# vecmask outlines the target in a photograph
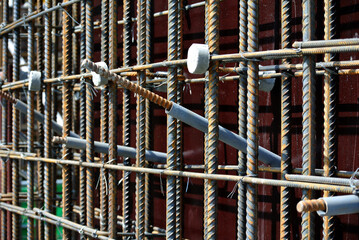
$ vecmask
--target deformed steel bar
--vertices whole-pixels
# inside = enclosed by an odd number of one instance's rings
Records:
[[[109,86],[109,131],[109,162],[116,164],[117,160],[117,118],[117,88],[114,83],[110,83]],[[110,1],[109,4],[109,68],[113,69],[117,67],[117,6],[117,1]],[[116,229],[117,223],[116,219],[117,205],[117,175],[116,171],[110,170],[108,179],[109,191],[109,201],[108,230],[110,234],[109,237],[116,238]]]
[[[309,176],[290,174],[285,174],[285,179],[293,181],[300,181],[316,183],[328,184],[339,185],[343,185],[355,187],[359,187],[359,180],[347,179],[340,178],[334,177],[329,177],[313,176]]]
[[[167,176],[166,199],[166,239],[177,239],[176,236],[176,176]],[[168,60],[173,60],[177,59],[177,35],[178,27],[177,29],[178,7],[178,0],[172,0],[168,2],[168,43],[167,41],[168,48],[167,52]],[[177,147],[176,143],[177,139],[177,122],[175,118],[167,114],[167,169],[172,170],[177,169],[176,159],[177,161]],[[169,101],[176,102],[177,100],[177,90],[178,84],[176,76],[177,74],[177,67],[171,67],[168,69],[167,86],[167,98]]]
[[[136,106],[136,167],[145,167],[146,164],[145,159],[145,146],[146,142],[145,137],[145,128],[146,116],[145,112],[146,102],[146,98],[140,95],[137,95]],[[139,171],[136,175],[136,209],[135,213],[136,219],[136,239],[143,239],[145,231],[145,174]],[[146,1],[138,1],[137,4],[137,64],[146,64]],[[146,83],[145,71],[140,71],[137,77],[138,85],[144,88]]]
[[[34,117],[35,101],[34,96],[35,98],[35,92],[28,90],[27,97],[28,108],[27,117],[27,152],[33,152],[34,130],[33,125],[34,127]],[[28,162],[27,163],[27,209],[32,209],[34,206],[34,163]],[[33,22],[29,22],[27,25],[28,34],[27,45],[27,59],[29,74],[32,69],[33,71],[34,61],[34,39],[33,26]],[[27,220],[27,240],[34,240],[34,223],[33,219],[29,218]],[[30,0],[29,3],[28,13],[30,14],[33,12],[34,0]]]
[[[334,39],[327,37],[323,40],[308,41],[298,42],[299,41],[294,42],[292,46],[295,48],[307,48],[326,47],[344,46],[349,45],[359,45],[359,39],[357,38],[338,39]],[[329,21],[331,26],[334,27],[332,22],[334,20],[333,16],[329,16],[334,13],[333,11],[335,7],[336,6],[332,4],[334,3],[330,3],[330,5],[327,5],[329,12],[324,13],[329,15],[325,16],[325,21]],[[324,31],[332,31],[335,29],[333,28],[334,29],[329,29]],[[333,34],[332,34],[327,35],[327,36],[331,35],[333,38]],[[327,11],[326,9],[323,10]],[[326,25],[325,28],[327,27]]]
[[[312,175],[315,168],[316,148],[316,142],[315,138],[316,134],[316,122],[315,101],[316,97],[315,94],[316,90],[315,85],[316,81],[314,55],[303,56],[303,105],[302,136],[302,159],[303,175]],[[308,41],[313,40],[314,36],[315,22],[314,10],[315,4],[313,0],[304,0],[302,3],[303,14],[302,23],[303,41]],[[301,239],[314,239],[314,235],[315,231],[314,226],[314,214],[305,212],[302,215],[302,220]],[[313,195],[313,191],[304,189],[302,193],[302,199],[304,200],[311,199]]]
[[[243,75],[239,75],[238,92],[238,135],[244,138],[247,138],[247,76]],[[241,240],[245,239],[246,225],[246,186],[243,184],[238,184],[237,217],[237,239]],[[248,8],[246,0],[240,0],[239,5],[239,52],[246,52],[248,44],[247,42],[248,38],[248,24],[247,20],[248,16]],[[239,176],[244,176],[246,173],[246,155],[242,151],[238,151],[238,163],[237,167]],[[247,70],[247,61],[240,62],[240,67]]]
[[[63,32],[62,37],[63,42],[62,46],[63,52],[63,62],[62,67],[64,76],[70,75],[72,70],[71,63],[71,56],[72,47],[71,49],[72,39],[72,20],[68,14],[71,14],[72,10],[71,8],[66,8],[67,13],[63,12],[62,15]],[[72,201],[72,174],[71,169],[69,165],[63,165],[62,168],[62,193],[63,215],[64,219],[71,220],[73,202]],[[63,106],[63,120],[64,124],[62,137],[66,137],[70,135],[71,123],[71,116],[72,90],[71,83],[67,82],[68,83],[64,83],[62,96]],[[66,160],[67,159],[71,158],[71,150],[64,146],[62,152],[62,158]],[[71,231],[67,229],[63,229],[63,238],[67,240],[71,239],[72,235]]]
[[[200,1],[202,2],[192,3],[194,4],[189,4],[185,6],[183,6],[183,10],[186,11],[190,9],[191,9],[204,6],[205,5],[205,1]],[[169,10],[164,10],[166,11],[157,12],[153,14],[154,19],[156,17],[158,17],[168,15]],[[122,25],[120,24],[125,24],[126,20],[125,17],[121,20],[117,21],[117,24]],[[133,22],[136,22],[137,20],[137,18],[130,18],[129,20]]]
[[[123,66],[130,66],[131,50],[131,8],[131,1],[125,0],[123,8],[123,19],[124,23],[123,28]],[[130,172],[123,172],[123,203],[122,201],[123,209],[123,232],[127,233],[131,232],[131,212],[132,208],[131,199],[130,188],[131,190],[130,181]],[[123,88],[123,145],[127,147],[130,145],[130,96],[131,94],[129,90]],[[123,163],[126,167],[131,165],[129,157],[124,157]],[[146,156],[146,160],[149,160],[148,156]]]
[[[318,215],[322,217],[341,215],[350,214],[354,214],[359,213],[359,196],[354,194],[348,195],[328,197],[324,197],[319,199],[311,200],[306,200],[302,201],[297,204],[297,210],[300,212],[308,211],[307,212],[317,211]]]
[[[167,114],[169,114],[178,119],[203,132],[208,132],[208,121],[204,118],[197,114],[183,107],[165,99],[158,95],[143,88],[138,85],[131,82],[125,79],[121,78],[117,75],[106,70],[87,60],[83,61],[83,66],[95,72],[116,82],[126,88],[138,94],[143,96],[158,105],[166,109]],[[245,152],[247,147],[246,140],[242,138],[236,134],[220,126],[219,127],[219,139],[225,143],[241,151]],[[259,160],[271,165],[272,166],[280,166],[280,157],[277,155],[263,148],[259,147]]]
[[[257,176],[258,172],[259,146],[258,130],[259,110],[259,66],[258,62],[253,61],[249,61],[248,64],[247,101],[247,147],[246,145],[247,153],[247,175],[253,176]],[[252,184],[248,184],[246,194],[246,239],[258,239],[258,198],[257,200],[258,190],[257,185]],[[259,36],[259,15],[259,0],[250,0],[248,3],[248,51],[253,52],[258,51],[259,45],[258,46]]]
[[[20,69],[19,65],[20,63],[20,30],[15,28],[13,39],[14,44],[13,65],[13,82],[19,81]],[[12,190],[14,194],[13,197],[12,204],[16,206],[19,205],[19,201],[18,197],[20,189],[19,161],[12,161]],[[18,110],[13,106],[12,111],[13,116],[12,117],[12,134],[13,150],[16,151],[18,150],[19,136],[19,127],[20,123],[19,114]],[[18,240],[20,236],[19,232],[20,230],[20,218],[16,213],[12,213],[12,240]],[[13,20],[15,21],[19,19],[20,15],[20,0],[14,0],[13,3]],[[16,90],[13,95],[16,99],[19,94]]]
[[[336,103],[337,87],[336,83],[337,79],[336,75],[336,71],[326,69],[324,77],[324,127],[323,160],[324,176],[328,177],[333,176],[335,171],[336,151]],[[342,41],[337,40],[333,40],[336,32],[335,21],[335,1],[331,0],[324,0],[324,39],[326,46],[329,43],[336,43],[342,46],[349,42],[351,42],[356,39],[346,39]],[[335,239],[335,222],[333,216],[323,217],[323,238],[326,240],[331,240]],[[335,56],[334,54],[325,54],[324,59],[325,62],[333,61]],[[323,195],[325,197],[333,196],[333,193],[325,191]],[[319,45],[318,41],[313,45],[315,46]]]
[[[335,172],[335,176],[342,178],[359,177],[359,173],[358,172],[348,171],[340,171],[336,170]],[[277,167],[276,167],[259,166],[259,171],[263,172],[280,173],[281,173],[281,169]],[[234,170],[238,170],[238,166],[236,165],[218,165],[218,169],[221,170],[231,171]],[[191,169],[195,170],[200,169],[204,169],[204,165],[185,165],[184,168],[187,169]],[[315,169],[313,173],[319,176],[323,176],[325,170],[321,169]],[[302,172],[302,168],[293,168],[291,172],[294,174],[301,174]],[[165,166],[159,164],[154,166],[157,168],[165,168]]]
[[[52,88],[51,83],[45,84],[45,99],[44,128],[44,157],[48,158],[52,157],[51,139],[52,133],[51,127],[52,123],[51,121],[52,103]],[[52,13],[49,13],[44,16],[44,23],[45,27],[44,32],[44,48],[45,54],[44,65],[45,79],[51,78],[51,70],[52,66],[51,59],[52,46],[51,31],[52,22],[51,21]],[[52,186],[56,178],[52,173],[54,167],[50,163],[45,163],[44,170],[44,210],[52,214],[54,209],[51,201],[54,197],[54,190]],[[44,230],[44,239],[49,240],[54,238],[54,230],[53,226],[45,221]],[[49,0],[45,0],[45,9],[48,9],[53,3]]]
[[[87,81],[86,86],[86,162],[94,162],[94,114],[93,87],[91,83]],[[94,224],[94,186],[94,174],[92,168],[86,168],[86,226],[93,228]],[[93,0],[86,0],[86,23],[85,27],[86,37],[86,59],[93,59],[93,9]],[[87,238],[88,240],[93,238]]]
[[[284,186],[294,188],[298,188],[314,190],[338,192],[351,194],[353,191],[353,187],[344,186],[323,184],[281,180],[260,178],[246,175],[246,176],[231,175],[219,174],[209,174],[192,172],[175,170],[160,169],[150,168],[141,168],[133,166],[125,166],[121,164],[113,164],[91,163],[85,162],[81,163],[75,160],[70,160],[56,159],[36,157],[13,156],[12,159],[19,159],[27,161],[41,161],[55,164],[68,165],[89,167],[100,168],[104,168],[115,171],[126,171],[147,173],[159,175],[166,175],[177,176],[187,178],[207,179],[240,182],[250,183],[259,185],[280,186]]]
[[[63,227],[73,231],[81,232],[81,225],[80,227],[75,225],[76,223],[69,221],[67,221],[62,218],[55,216],[51,214],[51,217],[44,217],[42,213],[39,213],[35,211],[30,211],[24,208],[1,202],[0,204],[0,208],[5,209],[8,211],[21,215],[23,215],[37,220],[44,221],[50,224]],[[93,231],[87,231],[87,230],[91,230],[87,228],[85,232],[85,229],[82,233],[90,236],[93,236],[93,232],[96,232],[98,239],[101,239],[106,240],[111,238],[105,237],[107,236],[99,235],[96,231],[96,229],[91,229],[92,230]],[[45,214],[50,215],[45,211],[43,211]],[[39,209],[39,211],[42,211],[42,210]],[[36,210],[38,209],[33,209]]]
[[[82,0],[72,0],[68,1],[64,0],[63,3],[60,3],[55,6],[51,8],[46,9],[42,11],[36,10],[38,11],[33,12],[27,16],[24,17],[20,19],[18,18],[14,19],[14,20],[11,24],[7,25],[0,29],[0,35],[2,35],[8,33],[14,29],[15,29],[24,25],[24,24],[49,13],[58,10],[62,10],[67,7],[73,4],[80,2]]]
[[[7,144],[8,138],[7,124],[8,116],[8,104],[6,99],[2,99],[1,104],[1,123],[2,131],[1,135],[2,139],[1,144]],[[2,53],[1,55],[2,59],[2,63],[3,81],[5,84],[8,80],[8,68],[9,64],[8,55],[8,36],[5,34],[2,39]],[[8,158],[2,158],[1,165],[1,193],[3,194],[7,192],[7,176],[6,171],[8,163]],[[1,239],[6,239],[8,227],[7,214],[5,210],[1,210],[0,235]],[[4,0],[2,3],[2,20],[3,24],[7,24],[8,20],[8,0]]]
[[[291,81],[290,72],[283,72],[281,79],[281,179],[284,180],[284,175],[290,172],[291,168],[291,130],[290,132],[291,125],[290,121],[291,115]],[[289,188],[285,187],[281,187],[280,192],[280,239],[290,239],[290,199],[291,193]],[[291,20],[292,2],[289,0],[281,0],[281,25],[282,29],[281,36],[281,44],[282,49],[288,48],[290,46],[291,38]],[[291,64],[289,59],[283,59],[282,64],[285,65]]]
[[[101,31],[101,61],[108,64],[109,60],[109,0],[101,0],[101,20],[102,24]],[[107,230],[108,226],[108,205],[107,196],[108,198],[106,180],[108,177],[106,169],[101,169],[100,172],[100,230]],[[102,142],[108,142],[108,113],[109,95],[108,86],[105,86],[101,92],[101,118],[101,124],[100,133]],[[100,154],[101,162],[104,163],[108,161],[108,154]]]

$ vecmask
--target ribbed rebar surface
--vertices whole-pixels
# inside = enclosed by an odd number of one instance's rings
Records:
[[[257,176],[258,172],[258,118],[258,103],[259,85],[258,62],[250,61],[248,64],[248,82],[247,87],[248,91],[247,96],[247,175]],[[258,193],[257,185],[249,184],[247,186],[246,201],[247,205],[246,212],[246,239],[258,239],[258,225],[257,227],[258,219],[257,193]],[[248,1],[248,51],[253,52],[258,50],[258,20],[259,0]]]
[[[247,76],[242,75],[238,83],[239,87],[238,94],[238,125],[239,135],[245,139],[247,135]],[[246,225],[246,187],[243,183],[239,183],[238,186],[237,227],[237,239],[245,239]],[[247,23],[248,13],[247,8],[248,8],[246,0],[240,0],[239,5],[239,52],[247,52],[247,46],[248,32]],[[242,176],[246,174],[246,156],[247,155],[240,151],[238,153],[238,174]],[[241,67],[246,67],[248,62],[241,62]]]
[[[291,82],[292,80],[289,72],[285,72],[285,75],[281,79],[281,165],[282,179],[286,179],[284,177],[285,174],[289,173],[291,166],[291,133],[290,129],[291,107]],[[281,239],[290,239],[290,198],[291,192],[289,188],[285,187],[281,187],[280,192],[281,190],[280,213],[280,235]],[[282,0],[281,5],[281,24],[282,28],[281,37],[281,46],[283,49],[290,48],[291,40],[291,20],[292,2],[289,0]],[[285,59],[281,62],[284,64],[290,64],[290,60]]]
[[[72,29],[72,20],[68,14],[71,14],[72,10],[71,7],[67,7],[65,12],[62,13],[63,34],[62,38],[63,56],[62,71],[63,69],[63,76],[67,76],[71,74],[72,69],[71,64],[72,60],[71,58]],[[62,193],[63,215],[64,218],[69,220],[71,219],[73,203],[71,197],[72,199],[72,176],[71,169],[70,165],[62,165],[62,177],[63,181],[62,186]],[[72,88],[71,83],[65,82],[63,85],[62,95],[63,113],[63,137],[66,137],[70,135],[71,126],[72,100]],[[71,150],[63,146],[62,155],[62,159],[71,159]],[[63,239],[70,240],[72,235],[69,229],[63,228]]]
[[[303,123],[302,135],[303,148],[302,159],[303,175],[312,175],[315,165],[316,142],[315,141],[316,129],[315,118],[316,114],[315,109],[315,71],[314,56],[304,56],[303,59]],[[305,0],[302,2],[303,14],[303,20],[302,24],[303,32],[303,41],[313,40],[314,36],[314,0]],[[306,212],[302,213],[302,239],[314,239],[314,214]],[[302,200],[311,199],[313,194],[311,190],[303,190]]]
[[[324,159],[324,176],[329,177],[334,176],[335,172],[336,152],[336,115],[337,81],[334,68],[331,70],[325,72],[324,79],[324,152],[323,151]],[[335,20],[336,22],[335,11],[335,7],[336,5],[334,0],[324,0],[324,40],[329,40],[334,38],[336,33]],[[335,220],[333,216],[327,217],[323,217],[323,239],[329,240],[335,238]],[[334,54],[326,54],[323,61],[327,62],[334,61]],[[328,197],[333,196],[333,193],[325,191],[323,196]]]

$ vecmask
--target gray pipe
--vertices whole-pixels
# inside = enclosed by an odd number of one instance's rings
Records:
[[[17,100],[15,105],[14,105],[17,110],[18,108],[18,110],[26,115],[27,113],[28,106],[26,104],[19,100]],[[62,132],[63,130],[62,126],[54,121],[52,121],[52,128],[57,134],[61,135],[63,134]],[[34,119],[39,122],[42,123],[44,123],[44,115],[39,112],[35,110],[34,113]],[[71,131],[70,134],[71,137],[80,138],[80,136],[75,133]]]
[[[160,163],[165,164],[166,162],[166,154],[161,152],[146,150],[145,157],[147,161]],[[82,149],[86,149],[86,140],[81,139],[72,137],[66,137],[67,141],[65,143],[67,148]],[[131,158],[136,158],[136,149],[134,148],[125,146],[117,145],[117,151],[118,155]],[[108,154],[109,150],[109,144],[95,141],[94,146],[95,146],[94,150],[95,152]]]
[[[348,214],[352,214],[359,213],[359,196],[355,195],[346,195],[344,196],[338,196],[321,198],[319,198],[324,200],[326,207],[326,211],[317,211],[318,215],[322,217],[325,216],[331,216]]]
[[[205,133],[209,132],[208,131],[208,120],[201,116],[177,104],[173,103],[171,110],[166,110],[166,113],[177,119],[178,119],[187,124]],[[227,129],[226,129],[219,125],[219,140],[247,154],[247,144],[246,139],[243,138]],[[258,159],[264,163],[269,165],[273,167],[280,167],[281,157],[259,146],[259,154]]]

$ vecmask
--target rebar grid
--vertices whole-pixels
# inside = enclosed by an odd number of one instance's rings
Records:
[[[30,1],[26,16],[21,16],[21,1],[14,0],[11,7],[6,0],[2,4],[1,47],[3,82],[0,93],[2,100],[1,190],[0,201],[1,214],[0,239],[4,239],[12,228],[12,239],[21,239],[21,216],[27,216],[27,239],[54,239],[62,226],[62,239],[150,239],[160,237],[168,239],[193,238],[192,221],[194,226],[201,225],[203,218],[203,232],[195,233],[205,239],[230,238],[223,235],[221,212],[226,205],[221,205],[224,189],[217,187],[224,182],[235,182],[231,196],[237,191],[235,212],[230,222],[237,226],[235,234],[233,229],[226,231],[239,239],[254,239],[267,237],[263,223],[260,185],[280,187],[280,212],[272,222],[280,221],[278,233],[272,232],[272,238],[288,239],[297,238],[290,230],[297,229],[303,239],[314,239],[314,231],[314,210],[325,210],[322,200],[302,201],[299,210],[303,215],[302,228],[295,226],[290,215],[296,204],[292,188],[303,190],[303,200],[312,199],[314,190],[328,198],[336,192],[350,194],[358,187],[356,168],[345,171],[336,169],[338,139],[336,134],[338,111],[338,75],[358,75],[359,61],[348,61],[339,54],[359,52],[359,42],[355,39],[336,39],[335,1],[324,0],[324,40],[314,41],[315,11],[313,0],[302,1],[303,21],[303,38],[292,44],[292,1],[281,0],[281,49],[265,50],[259,40],[261,14],[263,10],[258,0],[237,2],[239,52],[220,54],[221,44],[226,44],[221,34],[219,21],[226,15],[219,9],[220,1],[212,0],[184,6],[185,0],[168,0],[168,10],[153,14],[157,2],[149,0],[137,2],[137,13],[132,13],[135,3],[128,0],[121,2],[110,0],[70,0],[60,3],[56,0]],[[261,132],[260,87],[263,81],[272,78],[280,79],[282,84],[276,84],[272,93],[281,94],[280,107],[271,102],[273,108],[280,108],[280,146],[265,150],[258,143],[269,142]],[[291,87],[299,81],[303,78],[302,169],[290,167],[294,157],[292,137],[292,103],[297,92]],[[210,59],[208,70],[204,77],[196,78],[181,69],[189,60],[181,58],[187,47],[196,42],[205,42],[209,48]],[[228,83],[234,83],[237,90],[226,94],[225,98],[238,97],[235,104],[238,111],[238,134],[220,126],[223,91]],[[203,216],[194,216],[187,224],[189,194],[193,194],[190,178],[203,179]],[[203,148],[194,151],[204,151],[204,158],[188,165],[188,151],[198,146],[185,143],[189,129],[193,127],[205,133]],[[191,9],[203,6],[204,39],[198,40],[187,34],[190,29]],[[322,91],[315,91],[319,77],[324,75],[323,132],[316,131],[316,100]],[[204,104],[204,120],[192,112],[197,110],[187,86],[196,83],[204,83],[204,91],[200,93]],[[163,42],[157,35],[158,21],[167,22],[167,44],[165,61],[159,60],[157,44]],[[21,73],[28,73],[33,70],[42,72],[41,90],[37,92],[27,90],[31,80],[21,78]],[[333,217],[323,217],[323,239],[332,239],[343,231],[335,228]],[[234,165],[222,163],[223,151],[221,141],[239,150]],[[316,158],[320,156],[319,135],[323,138],[323,169],[315,169]],[[93,76],[95,72],[109,81],[104,86],[94,87]],[[232,137],[241,139],[240,146],[229,144],[223,134],[228,134]],[[180,109],[193,119],[184,119],[172,113],[172,109]],[[159,139],[165,139],[166,152],[150,150],[158,147]],[[22,53],[21,34],[26,33],[27,54]],[[21,179],[27,180],[27,194],[20,192]],[[62,181],[61,199],[55,194],[58,180]],[[95,63],[100,60],[108,64],[110,70],[106,70]],[[26,131],[22,126],[20,111],[26,115]],[[26,57],[28,72],[24,70],[19,60]],[[258,65],[266,60],[282,60],[265,66]],[[162,83],[166,85],[164,94],[156,94]],[[168,118],[164,123],[159,121],[158,111]],[[132,65],[135,46],[137,51],[137,65]],[[267,173],[280,173],[280,180],[272,178]],[[161,186],[156,186],[152,175],[158,175]],[[290,64],[293,57],[304,61],[299,64]],[[273,161],[266,162],[262,152],[270,155]],[[14,51],[9,55],[9,41],[13,41]],[[56,123],[57,113],[63,120],[63,126]],[[62,217],[56,215],[55,208],[62,208]],[[324,55],[324,61],[316,61],[315,55]],[[123,19],[118,19],[118,9],[123,10]],[[13,10],[13,17],[9,23],[9,8]],[[167,21],[153,18],[168,15]],[[155,192],[164,187],[163,196]],[[274,165],[259,166],[259,161]],[[181,120],[191,126],[182,128]],[[98,27],[101,32],[100,38],[96,36]],[[158,217],[157,210],[166,214]],[[27,166],[27,171],[23,174],[23,165]],[[12,105],[12,122],[9,110]],[[137,177],[135,183],[130,173]],[[11,55],[13,66],[9,68]],[[6,81],[12,76],[13,83]],[[135,108],[133,94],[137,100]],[[154,72],[158,69],[167,73]],[[23,201],[28,205],[21,208]],[[280,157],[272,152],[280,152]],[[166,176],[166,184],[161,183]],[[75,148],[70,142],[78,144]]]

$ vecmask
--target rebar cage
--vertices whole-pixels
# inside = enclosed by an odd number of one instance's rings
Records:
[[[358,239],[359,192],[358,117],[358,62],[359,41],[357,37],[359,5],[351,1],[231,0],[184,1],[180,0],[157,1],[69,0],[2,0],[0,17],[1,115],[0,239],[279,239]],[[198,59],[186,54],[192,43],[203,44],[194,46]],[[205,70],[194,74],[186,64],[196,64]]]

